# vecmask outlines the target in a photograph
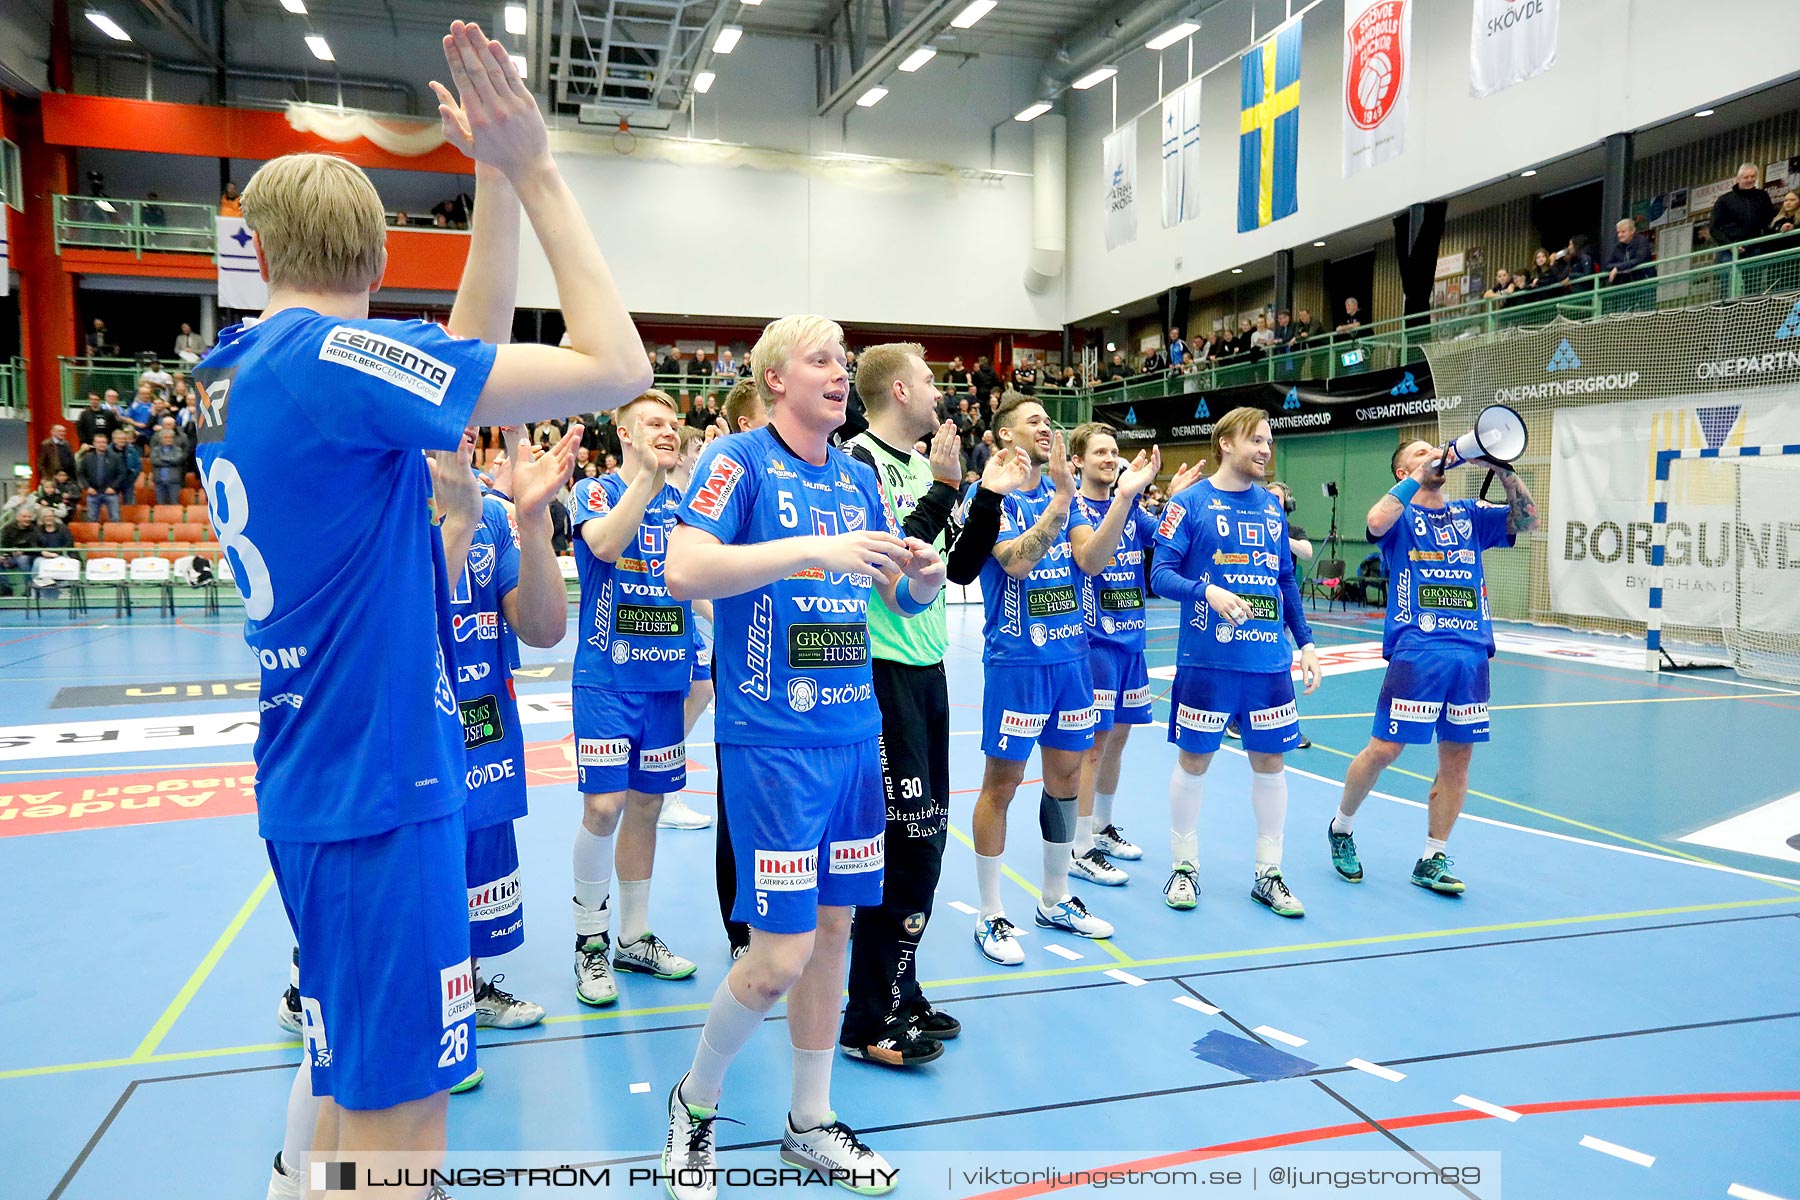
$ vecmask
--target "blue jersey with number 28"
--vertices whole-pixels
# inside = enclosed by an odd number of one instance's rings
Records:
[[[443,541],[432,521],[425,449],[455,450],[494,362],[494,346],[456,338],[429,323],[339,318],[288,308],[252,326],[230,327],[193,374],[200,387],[197,455],[220,548],[245,602],[245,640],[260,663],[260,725],[255,750],[260,833],[269,840],[321,842],[363,838],[456,812],[465,800],[463,733],[445,651],[453,642]]]

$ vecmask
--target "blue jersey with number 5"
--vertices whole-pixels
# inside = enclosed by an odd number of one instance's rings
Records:
[[[463,733],[445,656],[453,640],[443,540],[432,524],[426,449],[455,449],[492,367],[495,349],[422,322],[339,318],[288,308],[253,326],[230,327],[193,374],[200,387],[196,451],[221,552],[245,601],[245,638],[261,668],[260,726],[255,750],[260,833],[269,840],[324,842],[368,837],[457,811],[465,800]]]

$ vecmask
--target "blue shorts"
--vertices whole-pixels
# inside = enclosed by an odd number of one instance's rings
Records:
[[[696,625],[692,630],[692,638],[690,650],[690,659],[692,663],[690,683],[711,682],[711,665],[713,650],[711,642],[702,636]]]
[[[1074,661],[1039,666],[985,665],[982,749],[985,756],[1014,761],[1026,761],[1037,743],[1051,749],[1085,751],[1092,746],[1097,718],[1094,703],[1094,688],[1086,656]]]
[[[1152,698],[1145,657],[1142,652],[1130,652],[1102,643],[1090,641],[1089,663],[1093,687],[1094,704],[1098,715],[1097,730],[1109,730],[1116,724],[1149,724],[1152,720]]]
[[[1429,651],[1400,652],[1390,659],[1378,699],[1372,732],[1376,739],[1408,744],[1429,744],[1435,735],[1439,741],[1468,743],[1487,742],[1490,736],[1489,717],[1490,682],[1489,661],[1483,649],[1446,648]]]
[[[1171,698],[1172,705],[1168,739],[1184,752],[1210,755],[1218,750],[1228,721],[1237,719],[1245,750],[1261,753],[1282,753],[1299,748],[1300,734],[1292,676],[1286,671],[1256,673],[1195,666],[1178,666]]]
[[[518,852],[513,822],[507,821],[468,831],[466,843],[466,868],[470,953],[479,960],[505,953],[523,944],[523,915]]]
[[[655,796],[680,791],[686,784],[683,692],[620,692],[593,686],[577,685],[572,688],[578,789],[585,795],[602,795],[632,790]]]
[[[720,775],[733,781],[724,798],[736,866],[737,889],[731,918],[770,933],[801,933],[816,930],[818,906],[876,906],[882,903],[886,807],[879,738],[849,744],[802,748],[720,745]]]
[[[476,1070],[475,1011],[465,877],[466,834],[461,810],[437,819],[404,826],[374,837],[331,843],[269,842],[269,859],[300,950],[300,990],[304,1051],[310,1056],[312,1092],[353,1110],[383,1109],[445,1091]]]

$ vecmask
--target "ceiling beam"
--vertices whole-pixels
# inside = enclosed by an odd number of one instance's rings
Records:
[[[818,108],[817,116],[831,116],[845,112],[863,92],[889,75],[906,55],[933,36],[958,12],[967,5],[967,0],[926,0],[897,36],[865,58]]]

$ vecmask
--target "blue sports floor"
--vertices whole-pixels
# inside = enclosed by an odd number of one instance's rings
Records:
[[[1248,900],[1253,832],[1243,757],[1220,755],[1202,810],[1201,906],[1185,915],[1164,907],[1166,785],[1173,758],[1159,725],[1137,732],[1127,754],[1116,819],[1148,852],[1124,889],[1077,889],[1119,932],[1106,944],[1030,931],[1023,968],[991,965],[971,944],[974,867],[966,833],[979,777],[979,612],[952,608],[954,837],[921,963],[929,995],[961,1019],[965,1033],[938,1062],[908,1075],[838,1059],[833,1094],[839,1113],[882,1151],[1058,1151],[1064,1164],[1243,1162],[1253,1150],[1404,1151],[1441,1166],[1470,1151],[1498,1154],[1504,1185],[1342,1194],[1542,1197],[1800,1197],[1800,860],[1770,817],[1746,816],[1730,849],[1680,840],[1800,790],[1800,692],[1716,673],[1652,677],[1624,666],[1615,643],[1524,629],[1533,652],[1504,651],[1494,662],[1493,744],[1477,749],[1470,802],[1450,846],[1468,894],[1444,898],[1410,886],[1434,752],[1410,749],[1356,823],[1367,882],[1345,885],[1331,871],[1324,832],[1347,760],[1367,739],[1379,670],[1333,672],[1300,709],[1316,748],[1293,755],[1285,872],[1308,915],[1284,921]],[[0,1197],[261,1197],[299,1050],[274,1024],[291,941],[245,792],[255,709],[252,662],[227,616],[0,619],[0,876],[5,882],[0,988]],[[579,1006],[570,970],[569,849],[578,811],[567,753],[566,685],[541,669],[520,681],[532,767],[531,816],[520,824],[528,943],[486,966],[552,1014],[539,1029],[480,1036],[485,1086],[451,1101],[451,1146],[607,1158],[660,1152],[667,1089],[684,1068],[727,954],[713,901],[713,833],[663,831],[652,911],[655,930],[701,969],[684,983],[625,976],[614,1011]],[[790,1067],[779,1006],[727,1081],[724,1165],[774,1164]],[[1040,859],[1030,802],[1013,822],[1009,910],[1027,917]],[[1341,613],[1314,616],[1330,663],[1366,663],[1380,624]],[[711,811],[710,721],[695,730],[689,801]],[[999,1197],[1045,1193],[934,1179],[913,1194]],[[1152,668],[1173,663],[1173,612],[1153,610]],[[572,657],[569,642],[529,664],[540,669]]]

